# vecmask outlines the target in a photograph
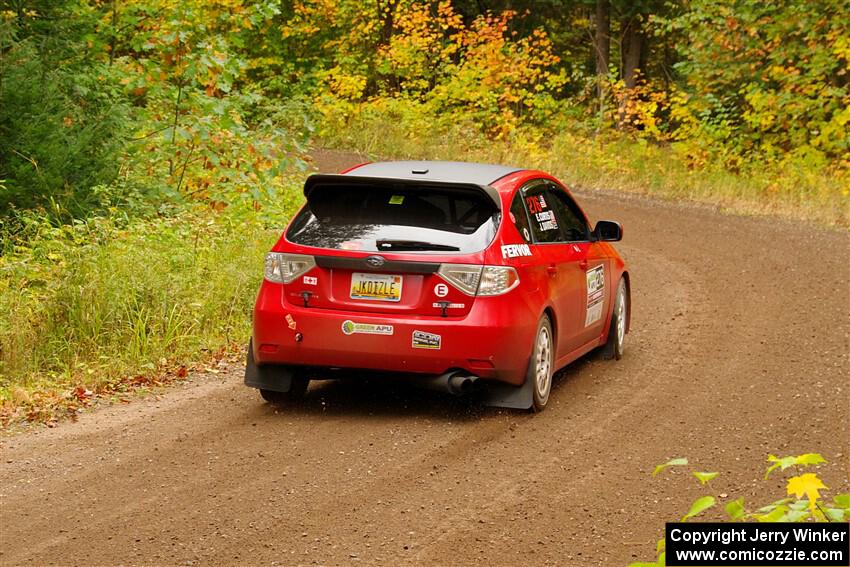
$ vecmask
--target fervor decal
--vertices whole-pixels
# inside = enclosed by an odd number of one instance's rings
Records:
[[[531,256],[532,254],[531,250],[528,244],[510,244],[501,246],[502,258],[510,258],[524,256]]]

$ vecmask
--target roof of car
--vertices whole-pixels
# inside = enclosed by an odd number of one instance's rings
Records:
[[[347,172],[345,175],[363,177],[403,179],[410,179],[443,182],[466,183],[486,186],[507,175],[523,169],[502,165],[447,161],[388,161],[369,163],[359,166]]]

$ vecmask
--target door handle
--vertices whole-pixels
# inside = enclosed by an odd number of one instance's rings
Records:
[[[554,264],[549,264],[546,269],[547,273],[551,276],[555,276],[557,273],[557,266]]]
[[[588,261],[587,259],[583,259],[579,261],[579,267],[582,269],[586,269],[588,266]]]

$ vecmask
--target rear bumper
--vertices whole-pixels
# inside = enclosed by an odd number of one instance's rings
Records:
[[[386,315],[299,307],[283,301],[282,286],[264,281],[254,308],[253,356],[258,365],[278,364],[351,369],[369,369],[403,373],[435,375],[458,369],[480,377],[517,385],[524,383],[531,348],[539,314],[516,289],[501,297],[477,298],[468,314],[463,317],[390,316]],[[420,339],[414,347],[414,335]]]

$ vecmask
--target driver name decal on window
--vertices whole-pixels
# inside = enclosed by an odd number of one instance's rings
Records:
[[[585,326],[589,326],[601,319],[604,300],[605,283],[604,268],[602,264],[591,269],[586,272],[587,292],[587,306]]]
[[[548,230],[554,230],[558,228],[557,221],[553,210],[546,211],[535,213],[535,217],[539,224],[541,230],[545,231]]]

